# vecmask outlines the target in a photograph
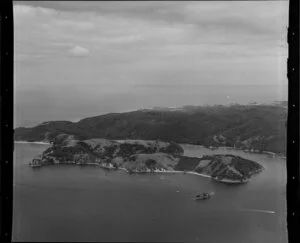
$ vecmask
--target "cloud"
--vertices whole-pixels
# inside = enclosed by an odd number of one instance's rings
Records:
[[[142,36],[144,40],[149,36],[149,42],[158,40],[159,44],[165,41],[179,42],[185,38],[187,44],[198,42],[205,43],[221,43],[228,42],[234,44],[247,43],[250,47],[258,43],[268,48],[281,42],[280,38],[285,35],[288,13],[288,1],[248,2],[194,2],[190,1],[176,2],[91,2],[53,2],[47,1],[29,2],[23,1],[21,6],[16,4],[17,13],[34,11],[39,13],[39,20],[43,19],[42,12],[55,14],[55,18],[50,19],[43,25],[48,27],[47,31],[57,38],[79,38],[85,42],[96,41],[114,44],[122,44],[132,41],[127,36]],[[181,32],[177,35],[172,35],[174,31]],[[140,38],[132,38],[133,41]],[[41,21],[36,21],[37,25]]]
[[[23,18],[21,19],[28,17],[34,17],[38,16],[41,17],[42,15],[47,16],[52,16],[58,12],[54,9],[41,7],[38,6],[34,7],[30,5],[16,4],[14,4],[13,8],[14,18],[18,20],[18,19]]]
[[[53,24],[58,27],[69,28],[77,29],[82,30],[93,30],[95,27],[95,23],[86,21],[74,21],[66,19],[62,19],[64,20],[55,20],[54,19]]]
[[[80,46],[76,46],[68,50],[69,54],[70,54],[75,57],[84,57],[89,55],[90,54],[89,50]]]
[[[111,80],[128,82],[141,82],[146,79],[150,80],[151,73],[171,73],[178,72],[177,76],[183,79],[187,72],[193,72],[194,79],[202,73],[208,73],[211,80],[220,78],[218,72],[210,72],[214,65],[226,66],[228,73],[234,73],[236,64],[243,65],[242,69],[247,69],[247,63],[256,63],[271,72],[279,68],[272,65],[276,61],[286,60],[287,54],[286,31],[285,27],[287,22],[288,6],[287,1],[273,2],[205,2],[201,1],[195,2],[190,1],[174,2],[83,2],[24,2],[14,2],[15,22],[15,50],[21,57],[33,55],[45,55],[38,60],[46,64],[51,59],[51,64],[69,61],[64,54],[67,50],[70,56],[82,57],[93,54],[89,60],[89,66],[99,65],[93,73],[101,72],[107,83]],[[74,65],[75,61],[67,64]]]
[[[15,18],[16,17],[23,16],[21,15],[29,16],[33,16],[34,14],[34,10],[36,9],[30,6],[24,5],[14,5],[13,10]]]

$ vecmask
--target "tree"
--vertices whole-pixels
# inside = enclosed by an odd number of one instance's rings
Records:
[[[147,159],[149,160],[146,160],[145,164],[147,167],[147,168],[151,169],[155,169],[155,168],[157,164],[157,162],[156,161],[152,159]]]

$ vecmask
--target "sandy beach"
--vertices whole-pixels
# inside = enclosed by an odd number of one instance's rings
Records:
[[[25,144],[23,143],[28,144],[38,144],[47,145],[51,145],[51,143],[45,142],[36,141],[36,142],[21,141],[14,141],[14,143],[21,143]]]

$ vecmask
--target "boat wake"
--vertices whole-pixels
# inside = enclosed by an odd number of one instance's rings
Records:
[[[241,209],[238,211],[251,212],[255,212],[262,213],[273,214],[276,212],[274,211],[266,210],[252,209]]]

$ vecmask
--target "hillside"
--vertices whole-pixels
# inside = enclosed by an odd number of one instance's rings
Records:
[[[177,157],[183,155],[183,149],[177,144],[158,141],[129,140],[123,141],[118,141],[103,139],[99,139],[77,140],[70,136],[63,134],[54,139],[52,146],[47,149],[40,155],[33,159],[30,165],[35,166],[40,166],[54,164],[78,164],[82,165],[89,164],[100,164],[103,166],[109,166],[117,168],[121,166],[127,169],[142,170],[144,165],[151,167],[151,161],[157,161],[152,165],[153,169],[155,164],[155,169],[172,169],[171,165],[175,163]]]
[[[72,135],[77,139],[81,140],[94,138],[119,139],[136,139],[151,140],[172,141],[178,143],[200,144],[206,146],[227,146],[245,149],[252,149],[262,151],[269,151],[281,153],[285,153],[286,135],[286,130],[285,125],[287,113],[286,107],[274,104],[276,105],[243,105],[221,106],[187,106],[176,109],[161,109],[161,108],[121,113],[112,113],[94,117],[86,118],[74,123],[67,121],[54,121],[46,122],[31,128],[26,128],[22,127],[15,129],[14,140],[31,141],[52,141],[53,138],[62,133]]]
[[[260,172],[263,168],[255,162],[243,159],[243,158],[231,155],[223,155],[205,156],[201,158],[194,158],[183,156],[183,149],[177,144],[158,141],[144,141],[138,140],[114,141],[103,139],[75,140],[70,136],[64,135],[55,140],[53,144],[40,155],[33,159],[29,164],[33,167],[38,167],[56,164],[97,165],[107,169],[123,169],[130,173],[161,172],[187,171],[209,176],[218,181],[236,183],[247,182],[252,174]]]
[[[181,170],[194,171],[202,174],[209,175],[213,178],[220,181],[225,180],[235,180],[240,181],[250,179],[251,175],[259,172],[263,170],[263,167],[256,162],[245,159],[238,156],[230,155],[213,155],[211,156],[204,156],[201,158],[196,158],[181,156],[179,161],[177,165],[175,166],[175,170]]]

